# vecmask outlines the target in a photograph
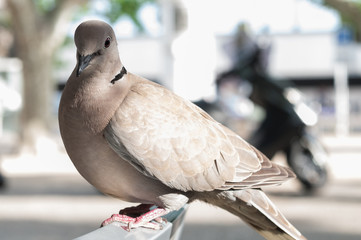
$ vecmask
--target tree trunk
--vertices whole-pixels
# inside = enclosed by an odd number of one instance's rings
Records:
[[[56,7],[47,13],[40,13],[36,7],[34,1],[12,0],[6,0],[12,17],[12,23],[15,37],[16,53],[23,62],[23,107],[21,117],[21,136],[24,144],[34,150],[37,139],[45,134],[47,134],[52,124],[51,119],[51,109],[55,84],[52,78],[52,63],[54,53],[63,41],[66,35],[67,26],[70,21],[71,17],[76,6],[87,1],[83,0],[62,0],[56,1]]]
[[[22,138],[24,144],[33,148],[33,144],[36,143],[36,138],[47,134],[51,127],[51,108],[53,99],[52,98],[54,90],[54,83],[51,72],[52,64],[52,57],[51,53],[45,53],[41,52],[36,48],[26,50],[26,55],[22,57],[23,63],[23,109],[21,116],[22,130],[21,128]]]

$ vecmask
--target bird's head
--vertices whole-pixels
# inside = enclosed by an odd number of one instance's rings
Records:
[[[91,20],[81,23],[76,29],[74,38],[77,49],[77,57],[76,76],[79,77],[85,69],[92,65],[96,65],[95,69],[101,69],[106,72],[107,70],[112,71],[117,69],[106,69],[106,66],[114,66],[114,62],[116,64],[120,64],[115,34],[111,26],[104,22],[96,20]],[[113,64],[109,64],[111,61]]]

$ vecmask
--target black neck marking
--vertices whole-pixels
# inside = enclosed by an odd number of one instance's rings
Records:
[[[123,66],[119,74],[116,75],[111,81],[112,85],[113,84],[117,81],[121,79],[126,73],[127,75],[127,71],[124,66]]]

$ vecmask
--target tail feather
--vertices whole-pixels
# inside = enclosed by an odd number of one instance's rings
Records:
[[[302,239],[306,239],[304,238],[295,238],[285,233],[273,231],[268,231],[262,230],[255,228],[256,231],[262,236],[266,239],[269,240],[289,240]]]
[[[256,189],[244,189],[246,190],[227,191],[219,192],[215,198],[209,196],[205,201],[220,207],[239,217],[256,230],[261,235],[268,240],[307,240],[283,215],[266,195],[263,191]]]

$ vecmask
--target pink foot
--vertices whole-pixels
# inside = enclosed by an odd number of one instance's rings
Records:
[[[121,226],[124,230],[130,231],[130,229],[141,227],[153,229],[157,230],[162,228],[164,223],[168,222],[161,217],[165,215],[171,211],[161,208],[157,208],[150,210],[151,205],[141,204],[140,206],[134,207],[124,209],[119,212],[121,214],[114,214],[109,218],[104,221],[101,226],[102,227],[109,224],[113,222],[119,222],[125,224],[125,226]],[[137,215],[137,217],[132,217],[125,214],[133,215]],[[146,211],[144,214],[144,210]]]
[[[135,221],[135,218],[127,216],[128,215],[114,214],[109,218],[107,219],[102,222],[101,227],[103,227],[107,225],[112,223],[113,222],[117,222],[129,224],[131,222]]]
[[[151,223],[153,227],[151,228],[154,229],[162,229],[163,225],[163,223],[167,223],[166,219],[160,217],[165,215],[170,212],[169,210],[161,208],[156,208],[152,210],[151,210],[144,214],[134,219],[136,220],[132,222],[129,222],[127,231],[133,228],[144,227],[146,227],[147,224]]]

